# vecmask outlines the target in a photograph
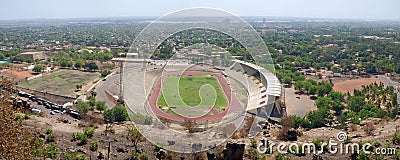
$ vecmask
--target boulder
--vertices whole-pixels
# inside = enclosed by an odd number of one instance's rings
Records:
[[[224,150],[223,151],[224,159],[227,160],[234,160],[243,159],[243,157],[245,149],[245,144],[241,142],[233,141],[235,140],[232,140],[228,141]]]

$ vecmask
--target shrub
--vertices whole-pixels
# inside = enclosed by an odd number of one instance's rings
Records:
[[[155,150],[157,151],[161,150],[164,146],[164,144],[160,142],[157,142],[155,145]]]
[[[138,157],[142,160],[148,160],[148,155],[145,153],[143,153]]]
[[[50,128],[46,130],[46,134],[48,135],[52,133],[52,128],[51,130]]]
[[[80,143],[78,144],[82,145],[87,144],[88,141],[88,137],[86,135],[82,135],[79,139],[80,139]]]
[[[14,118],[14,121],[18,121],[22,119],[20,118],[22,118],[20,114],[16,114]]]
[[[150,116],[146,116],[144,123],[146,125],[151,125],[153,121],[152,117]]]
[[[24,118],[25,119],[30,119],[30,114],[29,113],[25,113]]]
[[[110,110],[105,110],[103,114],[105,120],[114,120],[115,122],[119,122],[126,121],[128,118],[128,114],[126,108],[122,105],[118,105],[116,106]]]
[[[71,154],[65,154],[64,157],[65,160],[86,160],[86,158],[84,154],[80,152],[75,152]]]
[[[84,128],[84,135],[85,135],[89,138],[93,137],[95,130],[95,129],[91,127],[86,127],[88,128]]]
[[[374,142],[372,145],[375,147],[380,147],[381,145],[382,144],[378,141]]]
[[[52,143],[52,144],[47,146],[46,148],[47,154],[47,158],[56,159],[58,154],[60,153],[60,149],[54,144],[56,143]]]
[[[375,126],[374,126],[373,122],[368,122],[368,124],[367,122],[363,128],[365,132],[369,135],[372,135],[374,130],[375,130]]]
[[[135,151],[134,150],[131,154],[130,160],[134,160],[138,159],[140,154],[138,153],[140,152]]]
[[[73,133],[72,138],[73,141],[79,140],[80,141],[79,145],[82,145],[87,144],[88,140],[88,138],[85,134],[79,133]]]
[[[318,139],[313,139],[312,142],[314,144],[318,150],[319,150],[321,146],[324,141],[323,139],[317,138]]]
[[[90,150],[95,151],[98,149],[98,142],[96,141],[94,141],[91,143]]]
[[[46,142],[54,142],[55,140],[55,135],[53,133],[49,133],[51,134],[48,134],[46,138]]]
[[[400,134],[396,133],[393,134],[391,139],[393,144],[398,145],[400,145]]]

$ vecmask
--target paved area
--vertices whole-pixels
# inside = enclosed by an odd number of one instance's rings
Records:
[[[97,100],[106,101],[106,105],[109,109],[115,106],[117,103],[114,96],[118,96],[120,91],[119,89],[120,77],[119,70],[118,72],[110,76],[106,79],[101,82],[96,86],[95,91],[97,93],[96,98]],[[137,72],[141,70],[142,64],[138,63],[134,63],[132,67],[128,68],[130,69],[124,72],[127,73],[127,74]]]
[[[389,86],[393,86],[395,89],[396,90],[394,90],[397,95],[397,103],[400,104],[400,97],[399,90],[397,90],[396,87],[400,87],[400,83],[398,82],[392,81],[389,77],[385,76],[378,76],[378,77],[384,85],[385,87]]]
[[[54,110],[46,108],[44,105],[41,105],[36,102],[31,102],[32,108],[40,109],[45,115],[46,113],[46,116],[52,118],[56,119],[63,118],[67,120],[72,123],[72,122],[76,121],[76,119],[70,116],[68,113],[62,114],[61,111],[57,113],[58,112],[54,112],[55,114],[53,115],[49,113],[53,111]]]
[[[296,115],[300,117],[304,117],[309,111],[317,109],[316,108],[316,106],[314,104],[315,101],[308,98],[308,96],[304,95],[297,95],[296,96],[295,91],[293,87],[291,88],[283,88],[285,89],[286,103],[286,111],[288,116],[291,115]],[[295,98],[298,97],[300,98]]]

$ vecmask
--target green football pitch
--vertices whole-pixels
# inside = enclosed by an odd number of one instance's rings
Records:
[[[222,108],[227,106],[228,102],[226,97],[222,89],[219,84],[218,80],[214,77],[209,75],[196,75],[194,76],[184,76],[180,77],[174,76],[168,77],[164,79],[160,95],[157,103],[159,107],[160,106],[175,107],[201,107],[205,106],[210,107],[214,107],[218,112],[222,111]]]

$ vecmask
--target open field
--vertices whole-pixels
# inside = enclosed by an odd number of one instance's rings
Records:
[[[46,92],[58,95],[73,97],[75,97],[74,91],[76,90],[76,85],[80,85],[84,86],[94,80],[100,76],[100,74],[96,72],[84,72],[76,70],[61,70],[52,73],[48,75],[37,78],[29,81],[25,81],[21,82],[18,86],[23,88],[27,88],[38,91]]]
[[[216,78],[209,75],[197,75],[195,76],[171,77],[166,77],[163,83],[162,91],[158,100],[158,106],[167,106],[172,107],[169,104],[174,104],[174,107],[184,107],[186,103],[186,105],[193,107],[200,105],[200,103],[203,105],[214,104],[214,107],[218,108],[227,106],[228,102]],[[177,82],[179,85],[179,94],[182,99],[184,103],[181,103],[181,101],[175,90]],[[209,96],[214,96],[216,93],[215,105],[214,102],[214,98]],[[201,88],[206,86],[210,87],[209,89]],[[164,98],[167,98],[168,104]],[[215,94],[213,89],[211,87],[215,89]]]
[[[348,91],[352,94],[355,88],[356,89],[362,89],[362,85],[367,85],[375,82],[379,84],[380,82],[381,81],[377,78],[359,78],[357,79],[347,80],[335,82],[334,80],[333,84],[334,82],[334,86],[333,89],[340,92],[345,93],[349,92]]]
[[[33,76],[33,72],[31,71],[27,71],[15,70],[5,69],[0,71],[0,75],[6,77],[10,79],[13,79],[17,81],[23,80],[29,77]]]

